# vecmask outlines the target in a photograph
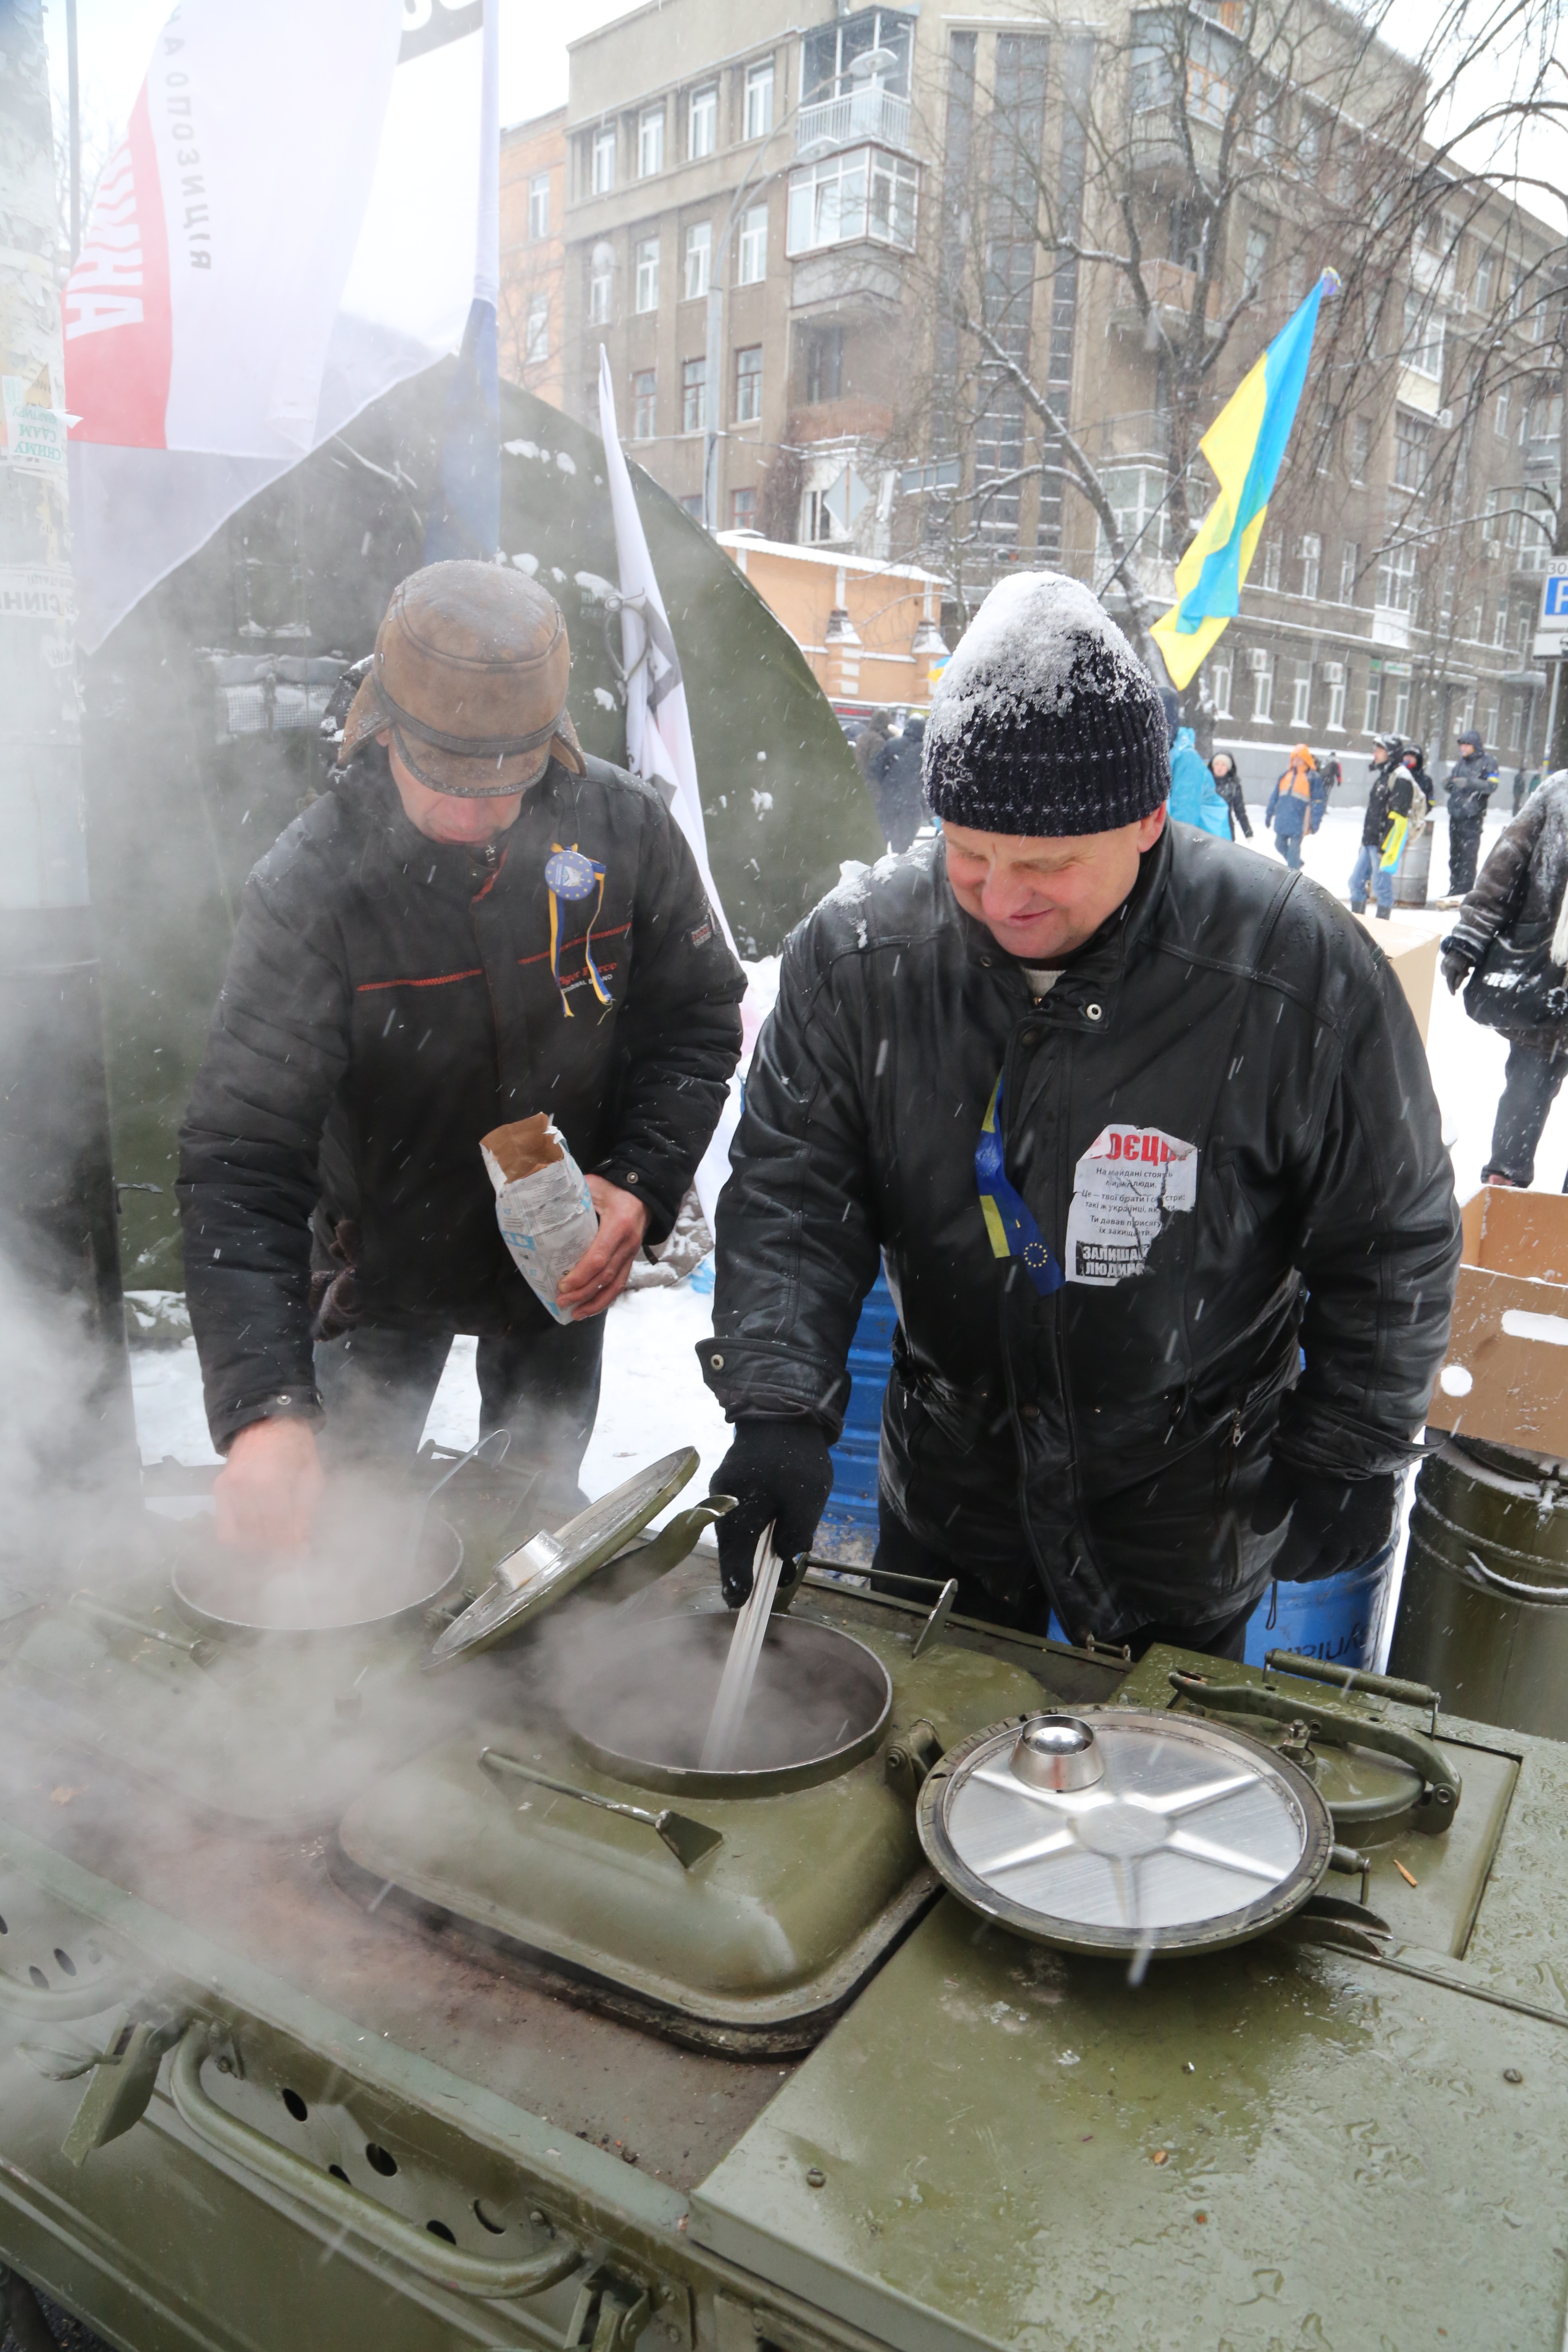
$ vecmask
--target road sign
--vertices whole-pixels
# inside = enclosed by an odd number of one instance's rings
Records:
[[[1568,558],[1549,558],[1543,580],[1532,651],[1536,658],[1568,656]]]

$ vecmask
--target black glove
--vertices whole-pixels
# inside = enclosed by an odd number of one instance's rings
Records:
[[[1472,966],[1469,957],[1457,949],[1451,949],[1442,957],[1441,971],[1451,995],[1457,992],[1469,977]]]
[[[771,1520],[774,1524],[773,1546],[786,1562],[810,1547],[833,1483],[833,1464],[826,1436],[815,1419],[748,1420],[736,1423],[732,1444],[713,1475],[710,1492],[735,1496],[736,1507],[716,1522],[722,1597],[731,1608],[740,1608],[751,1594],[757,1541]]]
[[[1254,1517],[1254,1527],[1273,1528],[1289,1512],[1285,1540],[1273,1566],[1279,1581],[1306,1582],[1322,1580],[1364,1564],[1390,1542],[1399,1486],[1396,1473],[1386,1472],[1352,1482],[1277,1463],[1272,1465]]]

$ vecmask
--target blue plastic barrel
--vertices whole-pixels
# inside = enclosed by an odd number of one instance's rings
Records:
[[[1395,1551],[1391,1543],[1366,1563],[1331,1578],[1310,1583],[1280,1583],[1264,1595],[1247,1625],[1245,1663],[1260,1667],[1268,1650],[1282,1650],[1356,1669],[1374,1666]]]
[[[866,1298],[847,1361],[851,1385],[841,1440],[832,1448],[836,1477],[824,1518],[875,1534],[878,1524],[879,1450],[883,1398],[891,1368],[891,1347],[898,1312],[884,1274],[880,1274]]]

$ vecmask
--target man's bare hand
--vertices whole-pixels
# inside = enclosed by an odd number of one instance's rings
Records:
[[[313,1429],[304,1419],[286,1417],[258,1421],[243,1428],[231,1442],[226,1463],[214,1485],[216,1534],[220,1543],[258,1550],[303,1550],[310,1543],[323,1479]]]
[[[603,1313],[623,1291],[649,1221],[647,1207],[637,1196],[593,1174],[585,1180],[601,1223],[594,1242],[560,1284],[557,1293],[558,1304],[572,1310],[574,1321]]]

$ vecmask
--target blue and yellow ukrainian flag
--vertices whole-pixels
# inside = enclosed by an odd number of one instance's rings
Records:
[[[1174,573],[1178,603],[1152,627],[1174,688],[1183,691],[1239,606],[1239,593],[1266,520],[1268,502],[1289,436],[1309,364],[1321,300],[1340,289],[1336,274],[1327,270],[1216,417],[1199,446],[1220,484],[1218,494]]]

